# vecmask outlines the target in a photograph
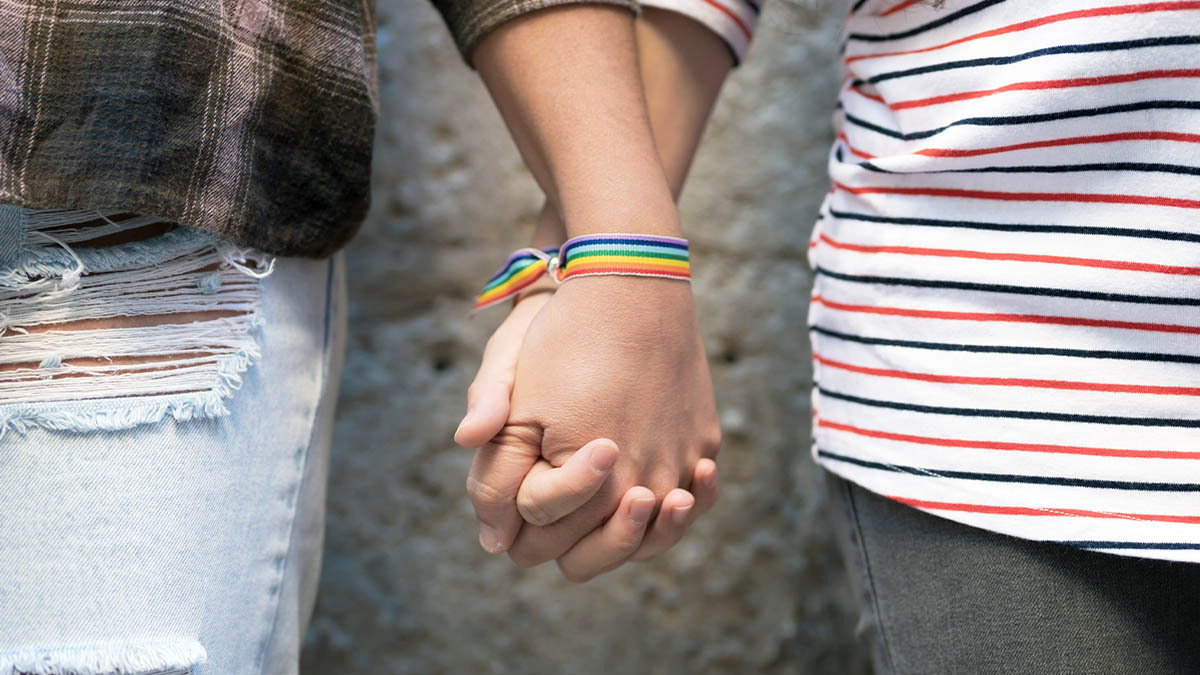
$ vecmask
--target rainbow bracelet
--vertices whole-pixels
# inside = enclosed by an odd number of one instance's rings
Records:
[[[690,277],[688,242],[680,238],[634,234],[597,234],[574,237],[558,248],[525,248],[512,253],[498,272],[491,277],[475,301],[473,312],[509,299],[538,280],[544,274],[549,274],[558,284],[575,277],[599,275],[622,275],[670,278],[687,281]]]

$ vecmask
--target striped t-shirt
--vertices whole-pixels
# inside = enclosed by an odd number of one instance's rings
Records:
[[[838,137],[828,162],[832,185],[812,236],[809,257],[815,276],[809,316],[814,360],[814,456],[826,468],[875,492],[938,515],[997,532],[1125,555],[1200,562],[1200,1],[1124,2],[1117,0],[859,0],[846,21],[845,74],[836,116]]]

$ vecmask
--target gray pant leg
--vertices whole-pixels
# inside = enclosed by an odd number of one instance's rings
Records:
[[[1057,675],[1163,675],[1200,673],[1200,565],[1133,558],[1078,550],[1001,535],[940,518],[877,495],[827,473],[835,507],[842,521],[844,552],[863,611],[859,634],[870,645],[879,675]]]

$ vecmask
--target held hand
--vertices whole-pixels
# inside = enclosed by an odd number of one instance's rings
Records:
[[[469,445],[488,442],[478,453],[467,485],[483,526],[480,543],[493,552],[508,550],[515,561],[526,566],[556,557],[566,577],[583,581],[628,559],[641,560],[669,547],[716,496],[715,454],[720,436],[707,366],[696,327],[689,285],[667,279],[592,277],[567,281],[530,320],[521,346],[489,347],[490,356],[504,360],[476,390],[478,409],[457,439]],[[606,232],[613,222],[628,232],[676,237],[681,233],[674,202],[719,86],[731,63],[721,41],[690,21],[660,21],[673,13],[650,13],[638,38],[628,13],[598,6],[570,6],[539,11],[505,23],[480,41],[472,57],[523,157],[564,226],[557,243],[569,237]],[[614,442],[619,454],[609,475],[602,472],[612,450],[606,439]],[[567,495],[550,499],[555,486],[574,485]],[[527,485],[514,487],[514,479],[532,471]],[[644,85],[638,62],[647,64]],[[494,397],[500,402],[483,404],[480,397]],[[501,400],[500,392],[511,390],[511,400]]]
[[[614,444],[605,438],[590,439],[573,450],[555,453],[557,465],[541,458],[540,438],[522,432],[519,425],[506,426],[517,363],[527,331],[552,296],[544,292],[524,297],[488,342],[479,372],[469,391],[469,412],[456,433],[456,441],[467,447],[480,447],[468,479],[468,490],[481,521],[481,545],[494,554],[507,549],[523,525],[522,516],[542,527],[525,524],[524,528],[549,532],[546,526],[569,514],[592,497],[612,472],[603,468],[614,460]],[[707,457],[696,462],[689,478],[694,494],[682,489],[671,490],[664,499],[658,517],[648,521],[640,511],[644,507],[641,499],[650,495],[640,487],[629,487],[619,513],[593,535],[587,545],[575,547],[559,562],[568,578],[587,579],[615,560],[647,560],[673,546],[689,523],[713,504],[718,491],[716,464]],[[701,379],[709,410],[713,410],[706,370]],[[573,541],[555,542],[556,547],[568,547],[583,535],[576,534]],[[527,565],[543,560],[516,558]],[[603,516],[614,514],[611,505]],[[581,280],[566,284],[561,291]]]
[[[478,453],[473,471],[472,493],[483,522],[497,525],[492,508],[479,510],[479,503],[498,497],[510,476],[541,457],[518,494],[517,503],[527,522],[508,552],[519,565],[532,565],[556,558],[566,577],[582,581],[631,559],[646,559],[671,546],[694,517],[708,508],[716,496],[715,464],[709,461],[719,447],[720,437],[708,369],[695,322],[690,286],[675,280],[620,277],[589,277],[565,282],[533,317],[519,351],[508,420],[492,442]],[[609,481],[579,481],[579,490],[548,508],[547,491],[537,488],[543,476],[572,472],[583,463],[577,455],[596,452],[606,438],[615,442],[620,454]],[[694,496],[685,490],[695,482]]]

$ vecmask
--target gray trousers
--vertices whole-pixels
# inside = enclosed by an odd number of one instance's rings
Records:
[[[834,510],[841,521],[843,552],[862,611],[858,635],[871,650],[877,675],[1059,675],[1163,675],[1200,673],[1200,565],[1133,558],[1078,550],[1001,535],[940,518],[879,496],[827,472]]]

